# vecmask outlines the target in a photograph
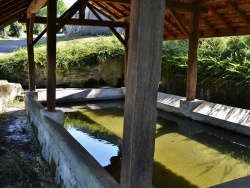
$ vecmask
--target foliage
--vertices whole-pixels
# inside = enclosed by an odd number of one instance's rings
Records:
[[[7,34],[6,35],[6,31],[5,28],[0,26],[0,38],[5,38]]]
[[[22,32],[22,25],[20,23],[16,22],[15,22],[11,24],[9,28],[9,32],[8,35],[12,37],[20,37]]]
[[[239,84],[248,85],[250,84],[250,49],[248,45],[250,42],[250,37],[245,36],[243,37],[233,37],[219,38],[203,39],[199,41],[198,58],[198,74],[199,80],[205,81],[206,79],[213,78],[220,80],[222,78],[235,81]],[[90,66],[97,63],[97,61],[109,58],[118,59],[123,58],[124,48],[120,42],[114,36],[110,37],[101,37],[92,37],[61,41],[57,42],[57,67],[59,67],[66,70],[74,66]],[[165,41],[163,44],[163,53],[162,57],[163,61],[167,63],[167,65],[171,67],[171,73],[176,74],[186,74],[187,68],[187,63],[188,41]],[[15,74],[23,70],[27,69],[27,57],[25,49],[20,49],[15,52],[8,54],[2,56],[0,60],[0,72],[7,74]],[[39,46],[35,47],[35,60],[37,68],[46,66],[46,48],[44,44]]]
[[[57,42],[57,67],[62,69],[66,69],[66,71],[69,67],[78,66],[90,66],[97,63],[97,59],[101,60],[109,57],[114,58],[121,58],[123,55],[123,47],[120,43],[114,36],[110,37],[104,37],[86,38],[76,39],[65,41],[61,41]],[[1,56],[0,63],[0,71],[4,74],[10,74],[14,75],[19,73],[21,71],[27,70],[27,52],[26,48],[21,48],[16,51],[12,53],[6,54]],[[35,54],[35,61],[37,67],[46,67],[46,45],[39,45],[34,48]]]
[[[248,85],[250,84],[250,46],[249,48],[250,36],[244,36],[242,37],[228,37],[218,38],[202,39],[199,41],[198,56],[198,75],[202,81],[212,78],[218,79],[222,78],[235,81],[239,84]],[[171,71],[174,73],[180,74],[187,72],[188,48],[188,41],[166,41],[163,45],[163,61],[168,62],[169,66],[171,66]]]
[[[57,3],[57,15],[58,17],[64,13],[67,9],[67,7],[64,1],[65,0],[58,0]],[[45,27],[44,24],[34,24],[34,26],[33,33],[37,35],[41,33]],[[37,16],[46,17],[47,15],[47,7],[43,7],[45,8],[40,9],[38,13],[37,12]]]

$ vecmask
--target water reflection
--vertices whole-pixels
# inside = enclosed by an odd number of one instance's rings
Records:
[[[156,129],[156,138],[153,177],[153,184],[157,187],[208,187],[248,175],[250,174],[250,170],[249,166],[250,160],[250,139],[235,133],[230,132],[197,122],[188,120],[185,118],[164,112],[158,111],[158,123]],[[121,148],[123,125],[123,109],[110,107],[104,109],[91,105],[79,106],[73,107],[80,111],[73,113],[65,113],[65,125],[69,124],[95,138],[105,140],[115,145],[119,148],[114,155],[109,158],[110,163],[104,167],[119,181],[120,177]],[[107,151],[99,151],[100,154]]]
[[[105,166],[109,165],[110,163],[110,158],[117,155],[119,150],[119,147],[112,144],[106,141],[101,139],[97,139],[88,135],[88,134],[78,130],[72,126],[70,128],[70,125],[67,129],[67,130],[91,155],[98,161],[100,165]]]

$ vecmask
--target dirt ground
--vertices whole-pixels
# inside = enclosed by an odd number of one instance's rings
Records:
[[[6,108],[6,112],[0,113],[0,187],[3,188],[31,188],[36,187],[47,188],[51,188],[55,187],[52,179],[48,165],[42,159],[40,153],[39,147],[34,136],[30,125],[26,115],[23,107],[23,103],[18,103],[20,104]]]

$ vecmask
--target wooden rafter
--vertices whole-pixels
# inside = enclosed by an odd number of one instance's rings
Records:
[[[171,15],[172,15],[176,22],[178,24],[182,31],[184,35],[188,38],[189,38],[189,32],[186,27],[182,20],[180,18],[175,10],[171,9],[169,9]]]
[[[213,28],[208,22],[208,21],[201,16],[200,15],[200,19],[206,26],[207,27],[208,27],[211,32],[215,35],[219,34],[218,33],[216,30],[216,29]]]
[[[88,6],[92,7],[93,9],[103,15],[110,20],[115,20],[115,19],[105,12],[103,11],[98,7],[98,8],[89,3]]]
[[[110,26],[108,26],[109,28],[118,39],[125,47],[127,45],[126,42],[121,36],[115,29],[114,27]],[[99,20],[103,22],[103,20],[100,15],[96,12],[94,11],[96,10],[92,9],[92,7],[87,5],[88,7],[91,11],[97,18]]]
[[[198,0],[196,4],[200,6],[206,6],[213,5],[217,3],[223,3],[227,1],[228,0],[199,0],[199,2]]]
[[[101,3],[96,3],[96,5],[97,5],[104,11],[102,12],[107,12],[111,17],[115,19],[119,19],[120,17],[119,16],[115,14],[115,12],[109,9],[108,9],[106,5]]]
[[[30,18],[31,16],[31,14],[36,14],[40,9],[44,7],[47,2],[47,0],[32,0],[32,1],[29,6],[27,10],[27,17]]]
[[[215,10],[210,8],[210,10],[208,11],[212,12],[212,14],[216,16],[225,27],[232,33],[234,33],[235,32],[231,26],[229,24],[222,16],[223,15],[221,15]]]
[[[117,21],[112,21],[98,20],[80,19],[73,19],[75,18],[70,19],[66,18],[64,23],[66,24],[64,25],[70,25],[87,26],[91,26],[108,27],[126,27],[129,25],[125,22]],[[42,24],[46,24],[47,22],[47,17],[40,17],[36,16],[34,19],[34,22],[37,23]],[[22,23],[24,23],[26,22],[26,18],[24,17],[20,17],[18,21]],[[57,18],[56,21],[57,25],[58,24],[62,21],[60,18]]]
[[[244,23],[250,28],[250,21],[249,20],[238,8],[231,0],[228,0],[227,2],[230,6],[237,14]]]
[[[116,15],[122,15],[118,17],[121,17],[128,16],[126,14],[121,11],[118,10],[116,6],[113,5],[115,4],[110,3],[108,4],[110,8],[114,11]]]

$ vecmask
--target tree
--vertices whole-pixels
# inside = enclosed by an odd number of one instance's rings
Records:
[[[8,35],[12,37],[20,37],[22,32],[22,25],[20,23],[16,22],[15,22],[11,24],[9,28],[9,32]]]
[[[58,17],[64,13],[67,9],[67,7],[64,0],[57,0],[57,15]],[[38,34],[42,32],[41,31],[44,29],[44,24],[34,24],[33,34],[34,32],[34,34]],[[40,9],[38,13],[37,12],[37,16],[46,17],[47,15],[47,7],[43,7],[45,8]]]

